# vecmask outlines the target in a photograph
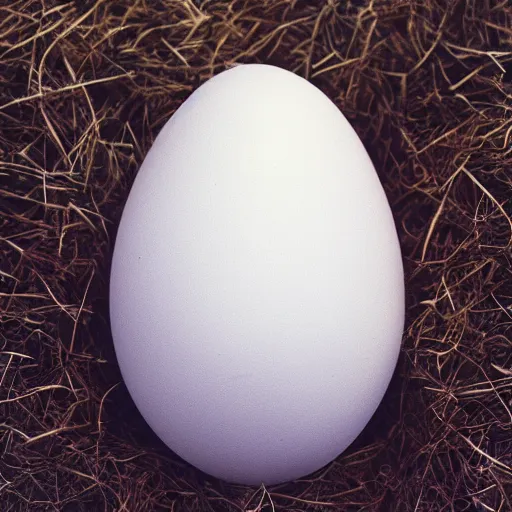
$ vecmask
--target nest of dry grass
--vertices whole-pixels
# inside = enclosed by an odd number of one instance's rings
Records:
[[[307,2],[298,0],[252,1],[131,0],[70,2],[18,0],[0,6],[0,500],[4,511],[174,510],[179,511],[361,510],[374,511],[512,511],[512,277],[511,273],[512,119],[512,6],[508,1],[470,0],[367,0]],[[278,65],[310,79],[342,109],[366,145],[384,185],[396,219],[406,268],[408,293],[406,331],[398,369],[384,401],[366,430],[348,451],[314,477],[267,489],[228,485],[200,473],[171,454],[150,431],[136,411],[120,378],[109,331],[107,282],[115,232],[130,185],[157,132],[198,84],[236,62],[262,62]]]

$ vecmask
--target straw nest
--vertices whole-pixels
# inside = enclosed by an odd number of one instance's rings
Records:
[[[283,510],[512,511],[512,277],[511,273],[512,117],[512,6],[508,1],[472,0],[233,1],[149,0],[89,1],[13,0],[0,6],[0,316],[0,498],[2,510],[257,511]],[[365,143],[387,193],[395,217],[406,267],[407,319],[400,361],[386,398],[366,430],[345,454],[310,478],[270,488],[227,485],[193,469],[163,446],[138,415],[121,380],[113,351],[108,318],[108,277],[116,228],[131,183],[157,133],[181,103],[205,80],[235,63],[262,62],[281,66],[309,79],[340,107]]]

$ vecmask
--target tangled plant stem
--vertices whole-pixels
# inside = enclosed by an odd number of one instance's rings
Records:
[[[0,440],[0,498],[3,510],[258,511],[283,510],[512,511],[512,340],[512,220],[512,7],[509,2],[427,0],[365,0],[309,2],[297,0],[248,1],[184,0],[67,2],[20,0],[0,4]],[[399,233],[407,276],[407,320],[400,362],[384,402],[362,435],[346,453],[311,477],[266,489],[224,484],[195,470],[164,448],[138,414],[121,381],[110,339],[107,302],[109,265],[117,223],[133,177],[161,127],[194,89],[214,74],[236,64],[251,62],[275,64],[310,79],[340,107],[365,143],[388,195]]]

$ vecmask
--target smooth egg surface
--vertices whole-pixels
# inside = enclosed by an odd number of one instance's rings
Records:
[[[364,146],[342,113],[320,90],[301,77],[277,67],[253,64],[236,66],[208,80],[187,99],[161,130],[141,167],[129,195],[117,235],[111,272],[110,310],[113,339],[122,375],[134,402],[152,429],[176,454],[203,471],[227,481],[250,484],[274,484],[307,475],[335,459],[360,434],[382,400],[397,362],[404,321],[404,281],[401,255],[392,213],[378,177]]]

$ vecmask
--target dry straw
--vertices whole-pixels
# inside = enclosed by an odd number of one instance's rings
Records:
[[[2,511],[164,511],[376,510],[385,511],[512,511],[512,251],[512,6],[508,1],[474,0],[231,1],[149,0],[83,1],[17,0],[1,2],[0,13],[0,501]],[[108,326],[107,280],[116,226],[134,175],[160,128],[187,96],[211,75],[242,61],[276,64],[310,79],[342,109],[363,140],[378,170],[396,219],[407,272],[407,323],[398,369],[381,408],[356,444],[335,462],[310,478],[269,489],[228,485],[205,476],[177,459],[159,442],[137,414],[120,379]]]

